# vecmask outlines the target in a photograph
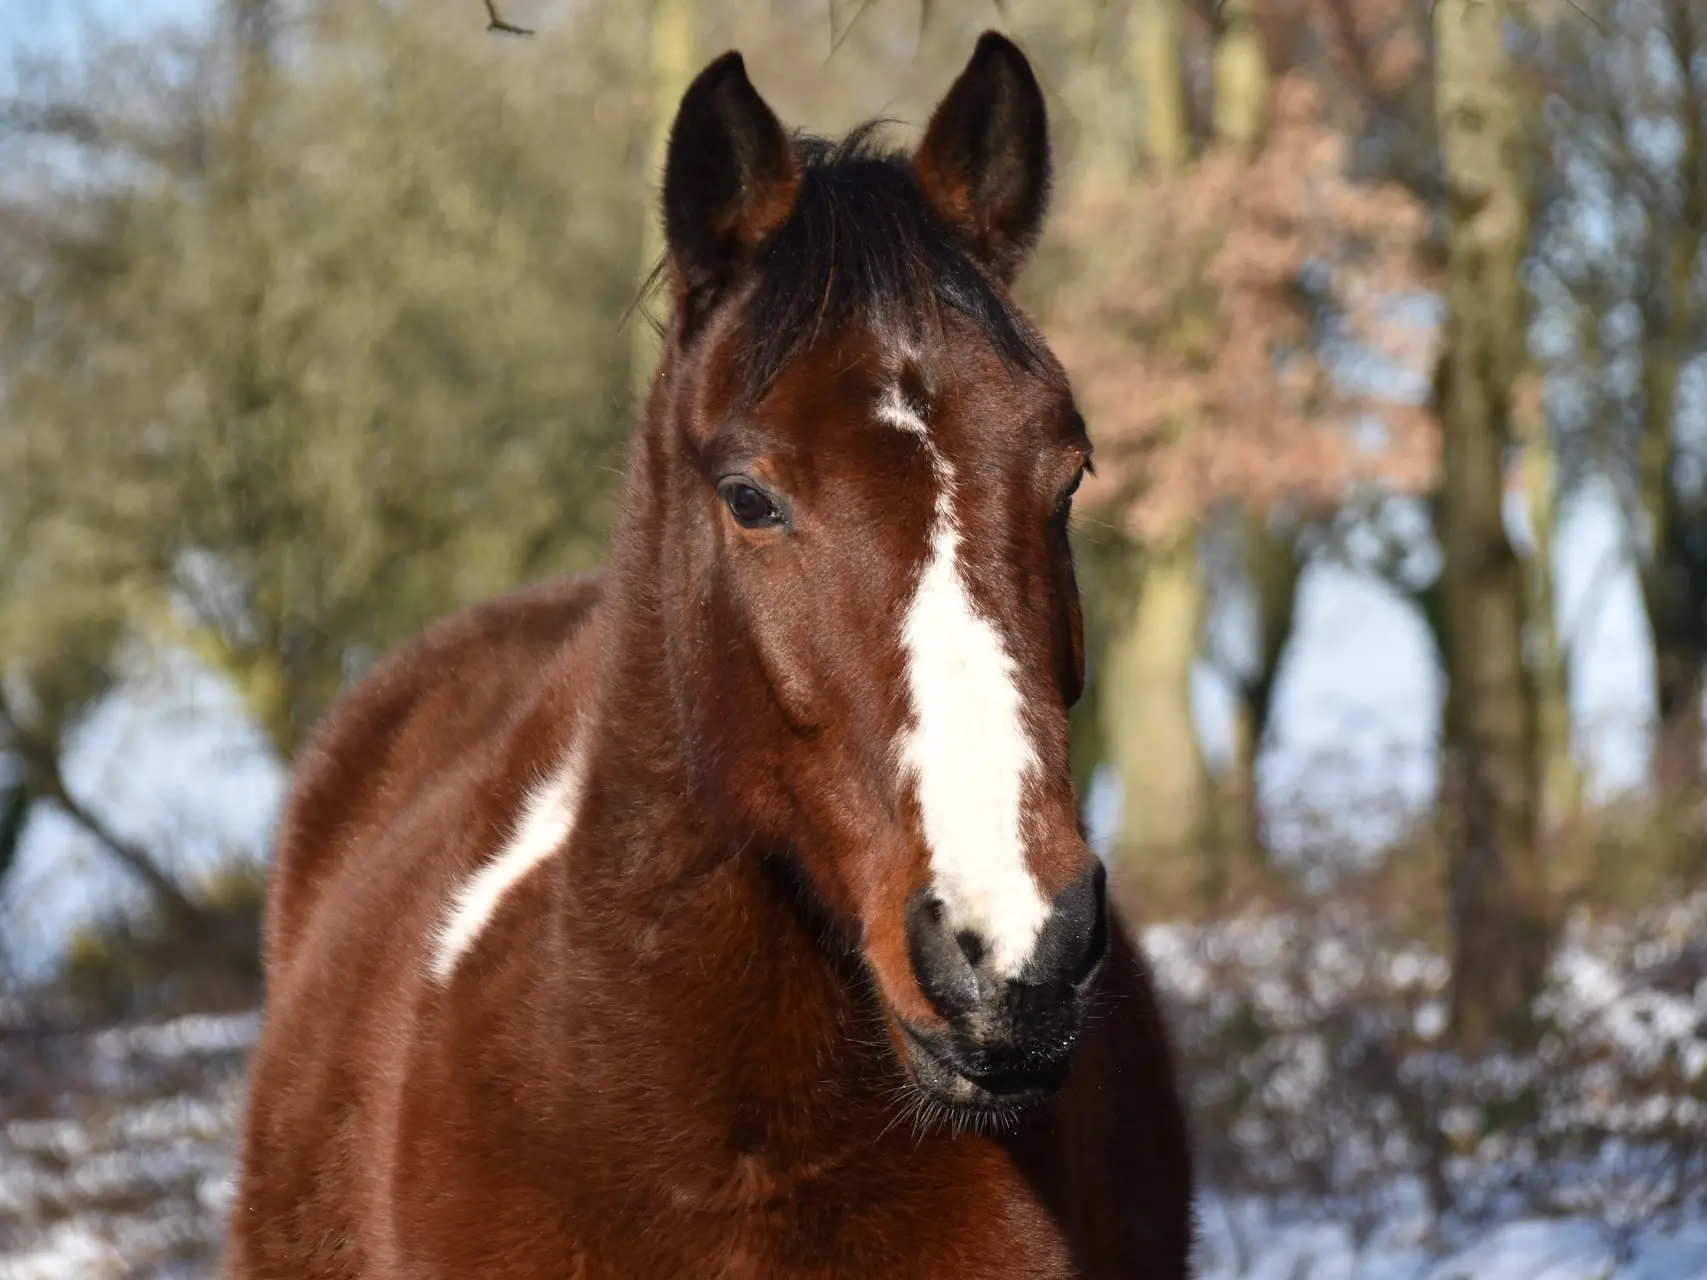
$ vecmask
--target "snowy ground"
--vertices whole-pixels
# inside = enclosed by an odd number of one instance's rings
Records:
[[[1392,945],[1344,914],[1151,929],[1145,940],[1173,999],[1207,1137],[1206,1160],[1222,1189],[1203,1198],[1198,1272],[1207,1280],[1707,1280],[1707,954],[1707,895],[1696,895],[1617,928],[1577,920],[1562,943],[1545,1009],[1554,1027],[1553,1049],[1471,1071],[1446,1065],[1437,1049],[1443,964],[1415,943]],[[255,1014],[193,1017],[77,1035],[8,1030],[16,1012],[0,1008],[0,1280],[160,1280],[215,1276],[244,1060],[259,1026]],[[1440,1129],[1452,1130],[1432,1166],[1407,1099],[1434,1088]],[[1521,1127],[1490,1120],[1503,1096],[1541,1082]],[[1429,1209],[1429,1170],[1461,1200],[1444,1216]]]
[[[241,1093],[243,1063],[258,1029],[258,1017],[250,1013],[223,1017],[188,1017],[165,1023],[108,1030],[91,1035],[31,1037],[6,1033],[0,1045],[0,1280],[161,1280],[215,1276],[231,1163],[232,1135]]]
[[[1385,1222],[1366,1230],[1297,1213],[1278,1213],[1271,1203],[1243,1198],[1211,1200],[1204,1208],[1199,1273],[1206,1280],[1554,1280],[1687,1280],[1707,1276],[1707,1222],[1619,1230],[1585,1218],[1548,1219],[1520,1218],[1491,1225],[1463,1238],[1452,1239],[1424,1214]]]

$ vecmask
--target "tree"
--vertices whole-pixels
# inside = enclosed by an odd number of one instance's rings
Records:
[[[28,555],[39,563],[2,602],[10,626],[52,653],[56,626],[79,626],[93,603],[118,627],[190,645],[237,683],[285,758],[348,676],[376,653],[456,604],[549,569],[588,564],[598,555],[626,418],[626,375],[617,320],[633,291],[635,189],[621,161],[639,123],[622,98],[601,91],[625,51],[600,44],[595,16],[554,38],[486,44],[422,7],[373,4],[337,6],[318,21],[305,55],[289,74],[271,71],[235,25],[198,52],[198,77],[140,87],[103,66],[72,112],[37,103],[38,142],[79,145],[85,164],[129,168],[104,186],[56,180],[45,165],[11,186],[3,214],[10,250],[30,267],[7,280],[0,374],[21,468],[37,484]],[[138,119],[155,131],[147,149],[130,139]]]
[[[1652,772],[1661,794],[1675,795],[1699,783],[1707,740],[1702,714],[1704,664],[1707,660],[1707,553],[1700,533],[1707,504],[1689,478],[1679,445],[1679,388],[1687,362],[1699,350],[1698,274],[1703,236],[1707,234],[1707,107],[1696,70],[1707,28],[1691,0],[1666,0],[1656,6],[1659,31],[1676,68],[1677,98],[1667,113],[1676,121],[1682,144],[1669,180],[1654,174],[1642,195],[1652,230],[1641,256],[1649,278],[1641,295],[1643,419],[1636,449],[1636,495],[1644,526],[1639,579],[1654,646],[1655,697],[1658,723]]]
[[[647,41],[648,61],[644,190],[653,191],[661,180],[669,130],[681,97],[697,68],[694,14],[689,0],[649,0]],[[636,405],[643,399],[659,352],[658,330],[650,318],[637,312],[631,318],[631,384]],[[649,206],[644,215],[637,281],[644,286],[658,265],[663,251],[663,235],[659,210]]]
[[[1407,370],[1428,360],[1431,340],[1389,317],[1393,299],[1421,286],[1424,210],[1413,195],[1393,185],[1362,185],[1349,178],[1345,141],[1312,74],[1290,68],[1269,88],[1259,48],[1231,54],[1217,42],[1217,120],[1229,134],[1172,175],[1157,170],[1138,182],[1115,170],[1084,172],[1064,198],[1059,224],[1066,239],[1080,247],[1048,308],[1049,329],[1073,375],[1099,443],[1099,481],[1087,487],[1083,508],[1137,544],[1129,565],[1098,580],[1119,616],[1104,623],[1101,705],[1108,751],[1135,806],[1124,835],[1130,850],[1165,848],[1210,854],[1209,887],[1226,877],[1216,846],[1256,849],[1252,774],[1291,620],[1300,569],[1296,541],[1302,529],[1360,486],[1376,484],[1410,491],[1433,482],[1435,436],[1428,412],[1338,385],[1323,348],[1377,352]],[[1188,690],[1209,595],[1197,549],[1205,523],[1230,519],[1240,526],[1238,562],[1258,619],[1254,661],[1231,674],[1241,702],[1241,726],[1212,836],[1204,819],[1210,794],[1191,721]],[[1226,13],[1219,41],[1256,42],[1253,13],[1238,7]],[[1359,444],[1358,420],[1378,415],[1387,439],[1376,449]]]
[[[1206,599],[1193,511],[1180,519],[1147,527],[1138,544],[1124,550],[1129,563],[1104,576],[1109,622],[1103,629],[1100,705],[1104,743],[1121,786],[1120,855],[1142,871],[1147,863],[1190,856],[1202,847],[1208,813],[1209,787],[1190,702],[1190,678],[1199,648]],[[1141,95],[1144,156],[1156,181],[1175,181],[1191,159],[1192,143],[1187,116],[1179,0],[1140,0],[1131,17],[1131,65]],[[1195,424],[1183,413],[1169,423],[1172,431],[1189,433]],[[1122,185],[1132,180],[1129,165],[1102,176]]]
[[[1504,6],[1491,0],[1438,0],[1435,8],[1436,112],[1450,232],[1445,285],[1447,319],[1435,390],[1442,428],[1442,480],[1436,530],[1444,552],[1441,588],[1444,653],[1448,678],[1443,805],[1447,822],[1454,975],[1452,1006],[1456,1035],[1465,1047],[1481,1048],[1498,1035],[1523,1032],[1548,959],[1547,909],[1538,833],[1539,783],[1535,689],[1524,659],[1525,581],[1503,524],[1503,455],[1512,437],[1513,398],[1523,366],[1524,302],[1519,275],[1528,240],[1527,194],[1524,189],[1521,115],[1505,45]]]
[[[1546,823],[1556,826],[1570,822],[1580,809],[1583,778],[1574,755],[1569,699],[1571,672],[1570,638],[1561,633],[1558,616],[1556,547],[1560,513],[1560,468],[1553,430],[1541,401],[1537,377],[1532,371],[1521,379],[1512,401],[1513,439],[1518,458],[1511,471],[1524,516],[1524,548],[1521,559],[1527,596],[1525,610],[1527,660],[1533,676],[1541,776],[1540,810]]]
[[[30,803],[56,803],[148,883],[169,916],[190,905],[161,852],[126,846],[104,825],[99,797],[69,796],[59,774],[62,746],[117,679],[117,656],[127,644],[187,647],[232,681],[284,761],[345,682],[390,645],[461,603],[544,573],[592,565],[601,551],[628,419],[627,359],[618,319],[633,293],[639,200],[628,161],[643,118],[635,103],[613,91],[635,53],[591,11],[538,40],[482,41],[450,17],[455,0],[397,6],[367,0],[312,9],[284,57],[268,0],[231,0],[208,30],[107,46],[85,72],[49,67],[0,108],[0,255],[8,264],[0,289],[0,678],[8,695],[2,817],[15,835]]]

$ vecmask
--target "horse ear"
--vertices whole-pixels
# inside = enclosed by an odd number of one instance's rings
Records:
[[[691,298],[703,297],[728,283],[768,235],[780,227],[792,211],[800,180],[794,149],[779,120],[752,86],[739,53],[730,51],[709,64],[687,88],[670,132],[663,186],[663,210],[667,249]]]
[[[1005,281],[1011,281],[1037,241],[1048,202],[1051,165],[1046,108],[1043,95],[1026,57],[1012,42],[992,30],[981,36],[969,63],[935,111],[913,161],[918,184],[935,212],[968,239],[976,253]]]

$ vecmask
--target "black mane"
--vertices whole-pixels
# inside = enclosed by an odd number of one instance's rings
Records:
[[[927,206],[906,153],[882,149],[877,136],[884,121],[864,123],[839,141],[798,133],[793,140],[802,175],[795,206],[786,223],[761,245],[750,268],[751,287],[740,307],[748,339],[746,378],[748,394],[757,399],[792,358],[822,333],[851,322],[865,322],[917,342],[940,327],[945,310],[969,319],[1004,359],[1022,368],[1034,367],[1041,355],[1035,335],[978,264],[968,246]]]
[[[794,138],[802,176],[795,207],[789,219],[760,249],[753,267],[754,285],[742,308],[749,340],[748,387],[755,396],[763,391],[792,357],[824,329],[860,319],[916,339],[939,327],[944,309],[970,319],[1005,360],[1029,368],[1040,356],[1032,333],[978,265],[962,240],[929,208],[913,176],[911,162],[904,153],[882,150],[877,136],[883,122],[875,120],[857,128],[838,142],[803,134]]]

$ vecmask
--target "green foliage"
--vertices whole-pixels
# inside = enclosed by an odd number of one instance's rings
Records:
[[[97,64],[66,99],[77,105],[76,161],[65,164],[68,113],[39,110],[0,194],[0,254],[27,266],[0,276],[0,657],[48,722],[63,718],[101,693],[116,641],[133,630],[189,645],[233,678],[285,757],[353,669],[438,615],[526,578],[596,563],[610,514],[630,407],[621,314],[633,291],[641,194],[633,168],[645,104],[621,90],[624,26],[592,12],[533,42],[481,40],[436,3],[398,5],[343,4],[286,51],[211,35],[173,69],[162,46],[125,50]],[[148,77],[127,69],[158,60]]]
[[[1115,621],[1113,604],[1138,592],[1142,577],[1142,549],[1119,530],[1107,524],[1082,518],[1073,531],[1073,541],[1076,575],[1080,589],[1087,661],[1085,690],[1070,719],[1074,781],[1081,800],[1089,793],[1089,784],[1098,766],[1108,758],[1103,701],[1107,692],[1101,666]]]

